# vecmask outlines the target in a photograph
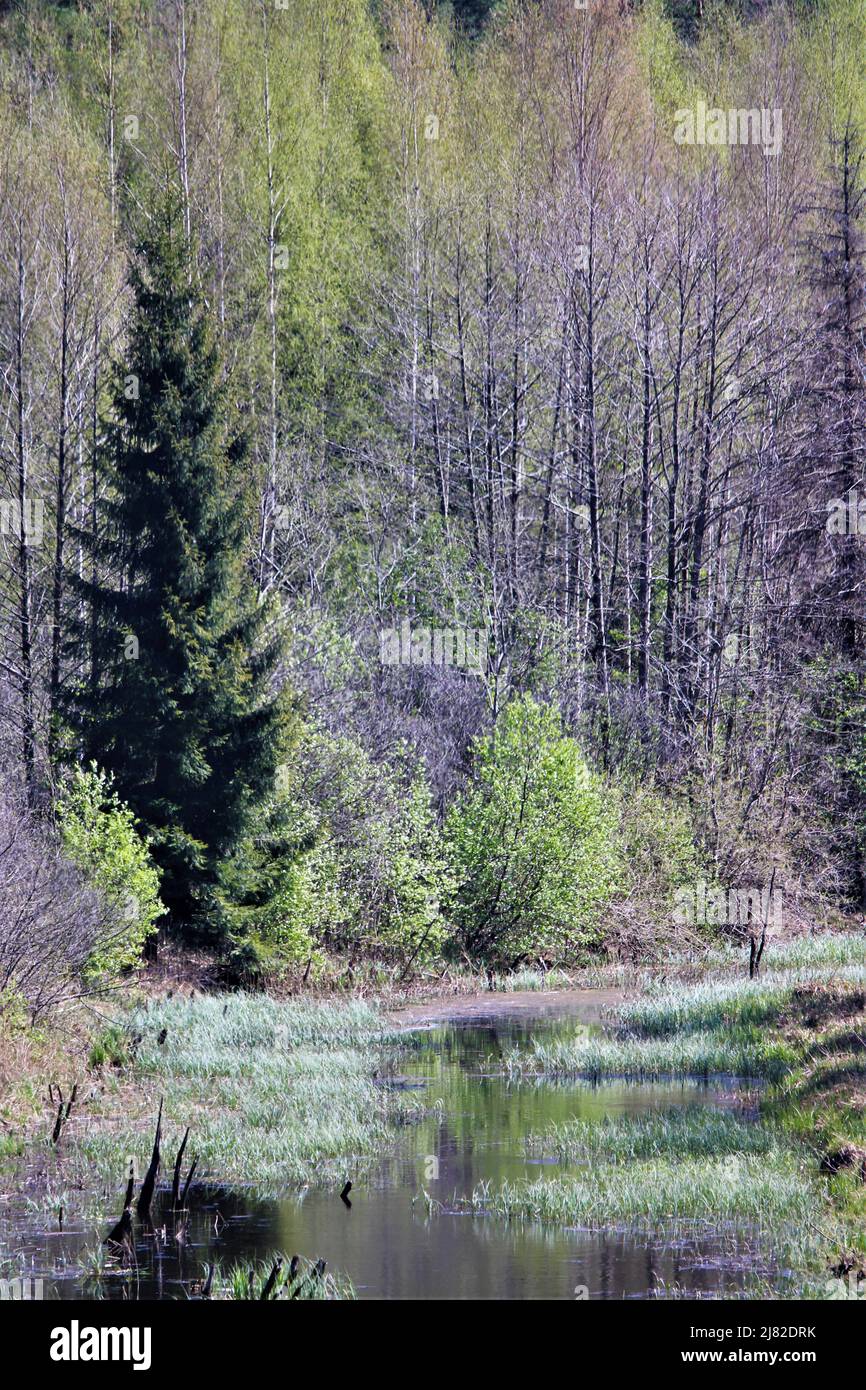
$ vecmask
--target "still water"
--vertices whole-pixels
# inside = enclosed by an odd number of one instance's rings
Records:
[[[704,1229],[676,1242],[640,1237],[623,1229],[601,1232],[514,1224],[461,1211],[458,1202],[480,1182],[545,1178],[569,1170],[550,1155],[526,1155],[523,1141],[529,1133],[572,1118],[731,1103],[736,1086],[732,1079],[654,1083],[525,1082],[513,1085],[496,1073],[502,1053],[513,1044],[574,1029],[576,1018],[559,1016],[539,1000],[539,1013],[461,1021],[417,1032],[399,1062],[399,1076],[388,1081],[417,1093],[424,1118],[400,1131],[391,1152],[365,1181],[356,1183],[347,1207],[333,1190],[312,1189],[265,1203],[244,1192],[201,1187],[196,1190],[184,1247],[171,1240],[171,1216],[165,1215],[169,1237],[156,1251],[146,1242],[139,1247],[139,1272],[95,1281],[82,1268],[83,1247],[94,1244],[92,1231],[74,1229],[49,1235],[28,1222],[16,1234],[22,1270],[44,1275],[46,1297],[184,1298],[209,1264],[265,1259],[276,1249],[326,1261],[330,1270],[350,1278],[360,1299],[573,1299],[586,1288],[589,1298],[643,1298],[665,1289],[696,1296],[730,1296],[742,1289],[753,1267],[749,1255],[725,1232]],[[423,1188],[435,1202],[433,1214],[421,1195]]]

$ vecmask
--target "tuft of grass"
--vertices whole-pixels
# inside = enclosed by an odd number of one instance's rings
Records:
[[[667,1229],[693,1223],[715,1227],[726,1225],[777,1238],[780,1225],[806,1229],[822,1211],[821,1191],[793,1155],[779,1151],[773,1155],[737,1154],[721,1158],[682,1158],[675,1164],[665,1160],[632,1163],[626,1170],[619,1165],[594,1169],[591,1174],[550,1178],[524,1183],[504,1182],[493,1192],[487,1184],[478,1185],[467,1202],[467,1208],[476,1213],[491,1213],[509,1220],[532,1221],[596,1228],[624,1224],[637,1231]]]
[[[608,1114],[599,1119],[575,1118],[526,1137],[525,1146],[528,1153],[554,1155],[562,1162],[626,1164],[649,1159],[710,1158],[765,1154],[775,1161],[786,1146],[783,1137],[771,1127],[750,1122],[726,1111],[718,1111],[705,1106],[690,1107],[634,1116]]]
[[[302,1258],[297,1263],[295,1274],[292,1275],[292,1258],[284,1253],[276,1252],[269,1258],[251,1265],[238,1263],[223,1271],[217,1266],[214,1272],[210,1295],[214,1300],[233,1301],[261,1301],[267,1288],[267,1301],[342,1301],[355,1299],[355,1290],[350,1281],[342,1275],[335,1275],[322,1268],[323,1262],[315,1262]]]
[[[97,1068],[109,1065],[118,1068],[126,1066],[130,1059],[130,1034],[127,1028],[119,1024],[109,1024],[97,1034],[90,1046],[88,1061],[91,1068]]]
[[[534,1039],[528,1048],[516,1047],[505,1053],[504,1062],[509,1078],[516,1079],[539,1074],[585,1076],[594,1080],[606,1076],[627,1076],[647,1080],[672,1075],[710,1076],[727,1073],[746,1078],[781,1078],[792,1064],[795,1055],[784,1041],[769,1036],[741,1037],[704,1032],[658,1038],[633,1036],[613,1037],[588,1033],[551,1041]]]

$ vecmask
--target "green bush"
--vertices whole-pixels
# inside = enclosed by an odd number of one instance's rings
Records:
[[[55,811],[63,852],[99,891],[109,908],[108,920],[84,970],[89,979],[112,979],[139,963],[144,942],[154,930],[164,911],[159,895],[159,875],[150,858],[149,843],[138,834],[134,814],[117,796],[109,776],[93,764],[86,770],[76,768],[56,799]]]
[[[376,765],[353,739],[334,737],[308,724],[286,757],[272,802],[260,818],[257,831],[226,870],[226,887],[236,906],[229,910],[238,957],[247,971],[273,970],[314,957],[322,950],[400,962],[429,960],[440,953],[444,933],[439,902],[448,884],[437,827],[423,770],[401,749],[393,766]]]
[[[507,705],[493,734],[476,739],[474,782],[452,807],[446,820],[445,839],[457,887],[451,905],[459,945],[474,960],[510,968],[529,956],[567,963],[598,936],[601,912],[610,899],[622,870],[615,839],[618,814],[616,800],[587,766],[575,741],[563,735],[558,713],[525,695]]]

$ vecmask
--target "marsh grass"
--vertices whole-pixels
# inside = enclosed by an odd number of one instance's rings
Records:
[[[529,968],[523,968],[507,974],[494,976],[494,988],[499,991],[509,992],[556,990],[567,990],[572,988],[573,980],[571,975],[562,970],[556,969],[545,971]]]
[[[674,1230],[696,1223],[743,1233],[756,1250],[771,1251],[795,1296],[840,1297],[833,1269],[855,1267],[858,1295],[866,1265],[866,1187],[854,1169],[820,1177],[821,1156],[834,1147],[866,1140],[863,986],[866,982],[866,935],[825,934],[771,945],[766,971],[755,981],[728,954],[687,981],[673,969],[664,980],[642,979],[643,996],[614,1010],[606,1034],[585,1030],[552,1042],[537,1040],[507,1053],[506,1065],[511,1078],[620,1075],[636,1078],[724,1073],[765,1080],[759,1124],[733,1114],[696,1108],[637,1117],[609,1116],[597,1121],[576,1118],[529,1137],[526,1148],[587,1169],[541,1181],[476,1188],[468,1208],[513,1219],[580,1225]],[[756,1296],[770,1296],[777,1286],[771,1280]]]
[[[739,945],[731,944],[708,946],[699,953],[669,953],[645,965],[601,962],[591,963],[570,972],[573,988],[622,988],[642,991],[656,989],[660,978],[679,984],[699,983],[703,980],[748,978],[748,942]],[[764,977],[800,969],[807,970],[845,969],[862,970],[866,967],[866,933],[823,930],[811,935],[802,935],[783,941],[769,940],[764,959]]]
[[[214,1300],[235,1301],[261,1301],[264,1293],[268,1289],[268,1301],[336,1301],[355,1300],[355,1289],[347,1278],[321,1269],[320,1263],[301,1258],[297,1263],[296,1273],[292,1275],[292,1258],[284,1253],[275,1252],[268,1259],[254,1263],[238,1263],[223,1271],[218,1265],[214,1271],[210,1294]],[[280,1267],[273,1273],[277,1261]]]
[[[599,1119],[575,1118],[528,1136],[525,1142],[527,1153],[557,1156],[561,1163],[620,1164],[653,1159],[705,1158],[711,1159],[752,1155],[765,1155],[776,1161],[787,1146],[783,1137],[771,1127],[758,1124],[725,1111],[718,1111],[706,1106],[691,1106],[685,1108],[633,1116],[608,1114]]]
[[[818,967],[824,970],[830,968],[866,966],[866,932],[839,932],[824,931],[809,935],[798,936],[777,944],[770,940],[765,957],[767,970],[771,972]]]
[[[742,973],[678,984],[648,982],[641,997],[618,1007],[610,1017],[616,1032],[600,1035],[586,1031],[556,1042],[535,1041],[527,1048],[512,1048],[504,1060],[510,1077],[533,1074],[584,1075],[593,1079],[609,1074],[647,1079],[676,1074],[707,1076],[723,1072],[778,1082],[798,1064],[798,1052],[775,1028],[798,989],[834,981],[842,991],[866,984],[866,936],[829,934],[778,944],[772,957],[773,966],[757,981]]]
[[[777,1021],[791,1001],[795,989],[811,985],[836,983],[843,990],[866,982],[866,966],[848,964],[823,970],[816,966],[799,967],[788,972],[775,972],[758,981],[743,979],[704,982],[684,987],[651,990],[643,998],[621,1006],[617,1011],[617,1020],[628,1030],[652,1037],[661,1037],[683,1032],[741,1029],[760,1030]]]
[[[503,1182],[495,1191],[485,1184],[478,1185],[465,1205],[474,1213],[491,1213],[509,1220],[534,1221],[595,1228],[625,1225],[636,1231],[672,1230],[684,1223],[739,1227],[757,1236],[778,1237],[781,1224],[805,1231],[821,1209],[820,1191],[792,1154],[781,1152],[772,1154],[737,1154],[719,1158],[680,1157],[675,1164],[667,1160],[634,1162],[628,1165],[599,1166],[586,1175],[568,1175],[524,1183]]]
[[[305,1001],[279,1003],[264,996],[233,994],[164,1001],[132,1016],[128,1029],[135,1061],[126,1079],[146,1086],[146,1111],[139,1095],[137,1118],[85,1133],[78,1141],[79,1154],[106,1184],[121,1188],[131,1155],[143,1173],[149,1156],[157,1097],[165,1097],[164,1166],[174,1161],[174,1147],[188,1124],[192,1128],[187,1157],[198,1156],[198,1178],[213,1174],[221,1183],[247,1185],[265,1195],[308,1183],[344,1180],[348,1163],[354,1179],[360,1165],[390,1138],[394,1124],[411,1119],[418,1102],[377,1083],[376,1073],[385,1066],[383,1050],[394,1038],[374,1007],[358,1001],[330,1005]]]
[[[781,1077],[792,1064],[793,1054],[783,1041],[767,1036],[739,1036],[705,1032],[654,1038],[626,1035],[616,1037],[586,1032],[575,1036],[551,1041],[534,1039],[528,1047],[516,1047],[505,1053],[504,1062],[507,1073],[514,1080],[538,1074],[584,1076],[594,1081],[606,1076],[632,1077],[643,1080],[655,1080],[666,1076],[687,1075],[706,1078],[725,1073],[748,1079]]]

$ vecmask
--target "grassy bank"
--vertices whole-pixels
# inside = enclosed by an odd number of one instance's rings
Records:
[[[682,1223],[728,1224],[749,1236],[769,1239],[790,1270],[789,1292],[838,1297],[866,1295],[866,937],[840,936],[796,941],[773,952],[773,968],[754,981],[722,959],[711,977],[689,984],[659,983],[612,1015],[613,1032],[600,1037],[588,1030],[552,1044],[538,1040],[509,1052],[505,1061],[511,1077],[585,1075],[589,1077],[730,1074],[763,1081],[758,1124],[737,1115],[696,1109],[658,1115],[571,1121],[527,1138],[527,1151],[588,1169],[536,1182],[475,1189],[469,1207],[513,1219],[572,1224],[670,1228]]]
[[[69,1095],[76,1080],[82,1088],[88,1077],[88,1061],[92,1035],[92,1022],[80,1008],[69,1007],[54,1017],[42,1019],[36,1026],[31,1023],[25,1010],[15,1000],[1,1001],[7,1004],[0,1009],[0,1160],[24,1153],[29,1143],[43,1134],[54,1122],[53,1110],[49,1120],[46,1105],[48,1086],[52,1083]]]

